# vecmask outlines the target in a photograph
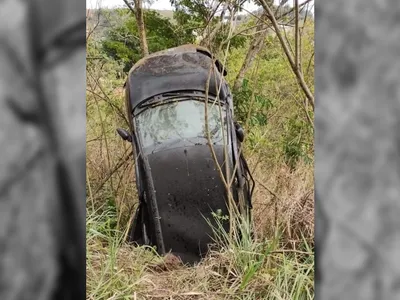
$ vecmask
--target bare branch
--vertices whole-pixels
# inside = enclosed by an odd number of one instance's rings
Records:
[[[133,151],[131,151],[126,155],[125,155],[121,158],[120,158],[118,162],[114,167],[107,175],[98,186],[92,195],[95,196],[102,188],[107,181],[111,178],[113,174],[119,170],[132,156],[133,158]],[[127,152],[126,150],[125,154]]]
[[[299,39],[299,13],[298,0],[294,0],[295,18],[295,65],[297,69],[300,69],[300,65],[299,62],[300,60],[299,55],[300,50]]]
[[[277,21],[271,9],[265,0],[260,0],[261,4],[267,13],[268,18],[271,22],[275,30],[277,36],[279,40],[287,58],[299,84],[313,109],[314,111],[314,97],[306,83],[304,79],[303,75],[301,71],[297,66],[297,62],[290,52],[289,47],[287,43],[284,39],[282,35]],[[304,3],[309,2],[308,0]]]
[[[126,0],[123,0],[126,5],[135,16],[136,16],[136,12],[132,5]]]

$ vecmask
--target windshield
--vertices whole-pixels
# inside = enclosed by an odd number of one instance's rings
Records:
[[[159,148],[181,141],[192,144],[200,143],[205,144],[208,138],[206,130],[205,115],[205,102],[193,100],[187,100],[172,102],[156,106],[145,110],[138,115],[136,121],[138,131],[143,148],[154,147]],[[225,109],[221,106],[223,123],[221,122],[220,107],[216,104],[208,103],[208,127],[210,138],[213,144],[223,145],[223,128],[225,128],[226,119]]]

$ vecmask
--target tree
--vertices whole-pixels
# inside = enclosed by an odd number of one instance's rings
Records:
[[[142,52],[142,56],[147,56],[149,53],[148,45],[146,35],[146,31],[144,19],[143,9],[142,4],[143,4],[142,0],[133,0],[134,4],[134,8],[127,0],[123,0],[126,5],[136,17],[136,22],[138,26],[138,31],[140,39],[140,44]]]
[[[273,11],[270,4],[265,0],[259,0],[260,4],[264,9],[266,14],[272,25],[278,38],[281,43],[282,47],[292,69],[297,79],[300,86],[313,109],[314,109],[314,97],[309,87],[305,81],[303,72],[300,63],[301,57],[299,39],[299,7],[298,0],[295,0],[294,10],[295,12],[295,54],[293,55],[290,50],[290,47],[288,43],[284,38],[281,32],[281,30],[274,12]],[[312,0],[307,0],[301,5],[304,5]]]
[[[264,13],[257,21],[257,25],[255,31],[256,31],[253,38],[251,42],[244,61],[237,76],[233,86],[236,91],[240,89],[242,85],[245,75],[249,68],[251,67],[254,60],[265,44],[264,45],[264,41],[268,33],[268,27],[266,23],[267,17]]]
[[[288,1],[280,1],[280,5],[273,5],[273,1],[260,0],[255,2],[262,7],[258,12],[254,36],[250,43],[250,45],[246,57],[236,78],[234,85],[234,89],[238,90],[241,86],[247,70],[251,67],[255,58],[262,49],[263,49],[264,41],[268,34],[268,28],[272,27],[278,36],[284,47],[288,48],[287,43],[283,38],[283,36],[280,31],[279,25],[283,23],[286,26],[296,26],[296,32],[299,32],[299,19],[305,20],[307,17],[307,10],[299,10],[300,7],[304,7],[309,1],[304,2],[300,5],[296,2],[295,8],[291,8],[287,5],[285,5]],[[295,49],[300,49],[300,44],[296,42]],[[296,57],[300,60],[300,56],[298,52]],[[295,37],[300,38],[298,33]],[[289,54],[289,60],[292,58]],[[273,19],[275,21],[276,27],[274,24]],[[305,85],[306,88],[309,88]]]
[[[108,31],[105,38],[102,42],[102,47],[105,54],[124,65],[124,72],[128,72],[135,62],[143,57],[143,50],[141,50],[139,33],[140,29],[135,18],[129,18],[130,12],[126,9],[118,9],[116,12],[116,18],[122,20],[120,24],[112,27]],[[149,53],[151,53],[184,44],[193,42],[195,37],[193,32],[183,30],[177,25],[165,18],[155,11],[151,10],[145,10],[144,14],[146,21],[147,40]]]
[[[213,52],[218,52],[218,50],[228,42],[228,38],[230,27],[230,23],[224,23],[225,17],[230,16],[235,16],[240,9],[241,6],[226,0],[219,1],[201,0],[171,0],[171,4],[175,7],[174,18],[178,24],[185,30],[195,31],[199,45],[209,48]],[[245,37],[238,35],[229,38],[229,41],[231,48],[240,47],[244,45],[246,41]],[[240,4],[246,1],[240,0]]]

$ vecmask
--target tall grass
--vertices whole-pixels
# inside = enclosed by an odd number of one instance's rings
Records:
[[[156,271],[150,267],[163,262],[163,258],[149,247],[135,247],[127,245],[123,242],[124,232],[112,228],[110,219],[116,220],[117,216],[112,210],[103,210],[101,214],[89,210],[87,220],[87,299],[94,299],[169,299],[292,299],[296,300],[313,299],[314,295],[313,283],[314,273],[314,260],[312,250],[306,239],[295,249],[285,249],[281,247],[281,234],[278,230],[272,239],[259,239],[251,236],[249,223],[239,217],[235,221],[242,238],[232,238],[223,228],[218,216],[214,228],[215,242],[208,257],[194,267],[180,266],[173,270],[162,272]]]

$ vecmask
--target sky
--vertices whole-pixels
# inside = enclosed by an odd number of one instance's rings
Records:
[[[123,1],[124,0],[86,0],[86,4],[87,8],[94,8],[99,7],[97,3],[101,3],[101,7],[106,7],[110,8],[113,7],[124,6],[125,5]],[[149,7],[153,9],[164,10],[171,10],[172,8],[170,2],[170,0],[155,0],[153,5]],[[244,6],[245,9],[251,11],[257,9],[257,6],[252,3],[246,3]],[[300,0],[299,3],[301,3],[305,1],[306,0]],[[279,3],[279,0],[275,0],[275,3]],[[289,0],[288,3],[293,2]]]
[[[87,8],[94,8],[96,7],[96,3],[100,1],[102,7],[110,7],[123,6],[125,5],[123,1],[124,0],[86,0],[86,4]],[[172,7],[170,3],[170,0],[155,0],[153,5],[149,7],[153,9],[164,10],[172,10]],[[250,4],[246,4],[245,7],[247,9],[253,9],[257,7],[253,4],[249,5]]]

